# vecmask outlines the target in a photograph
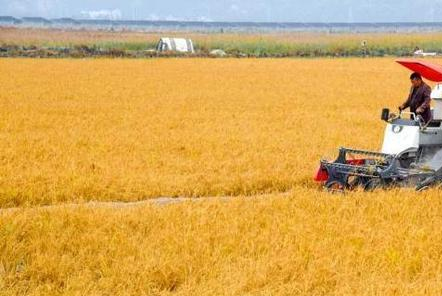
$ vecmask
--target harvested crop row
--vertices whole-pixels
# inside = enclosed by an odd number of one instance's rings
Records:
[[[268,196],[264,199],[234,199],[229,202],[191,202],[163,207],[151,207],[112,209],[71,208],[46,210],[24,209],[6,214],[0,214],[0,295],[256,295],[440,295],[442,291],[441,263],[442,253],[442,202],[435,191],[429,191],[417,197],[413,191],[399,190],[379,193],[353,193],[347,197],[335,197],[312,190],[298,189],[290,197]]]

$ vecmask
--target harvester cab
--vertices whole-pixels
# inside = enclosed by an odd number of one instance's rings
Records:
[[[321,160],[315,180],[322,183],[326,189],[333,191],[341,191],[361,187],[367,190],[396,186],[408,187],[414,186],[418,191],[432,186],[442,184],[442,70],[441,66],[418,60],[398,60],[397,62],[411,70],[420,73],[424,78],[437,83],[431,94],[434,105],[432,112],[432,120],[426,123],[419,115],[409,112],[390,113],[390,109],[383,109],[380,118],[386,122],[383,144],[380,152],[367,151],[340,147],[338,158],[334,161]]]

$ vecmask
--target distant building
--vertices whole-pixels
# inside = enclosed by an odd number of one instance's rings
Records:
[[[74,19],[70,18],[59,18],[55,19],[51,19],[51,21],[53,24],[62,25],[76,25],[80,24],[80,22]]]
[[[23,17],[22,20],[23,24],[27,25],[42,26],[46,26],[51,24],[53,23],[49,20],[41,17]]]
[[[15,25],[21,23],[21,20],[13,17],[11,16],[0,16],[0,25]]]

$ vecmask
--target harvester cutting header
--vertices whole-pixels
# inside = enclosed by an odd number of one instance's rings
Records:
[[[414,84],[413,77],[422,77],[437,83],[431,92],[431,98],[434,102],[434,109],[430,110],[429,101],[427,106],[424,101],[418,108],[412,103],[414,99],[414,91],[411,92],[409,100],[399,107],[399,115],[391,113],[389,109],[382,109],[381,119],[386,122],[383,144],[380,152],[368,151],[340,147],[337,159],[332,162],[324,160],[320,160],[320,167],[315,177],[315,181],[322,182],[327,189],[340,191],[361,187],[367,190],[396,186],[405,187],[414,187],[419,190],[442,184],[442,66],[418,60],[403,59],[396,62],[415,72],[411,77],[413,86],[418,89]],[[419,91],[430,93],[427,85],[419,87]],[[410,107],[410,112],[403,111],[406,107]]]

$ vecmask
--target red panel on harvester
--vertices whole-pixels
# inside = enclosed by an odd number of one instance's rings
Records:
[[[442,66],[441,66],[437,64],[433,64],[425,61],[409,59],[402,59],[400,60],[396,60],[396,62],[413,71],[413,72],[417,72],[421,74],[423,76],[422,77],[434,82],[442,82]]]

